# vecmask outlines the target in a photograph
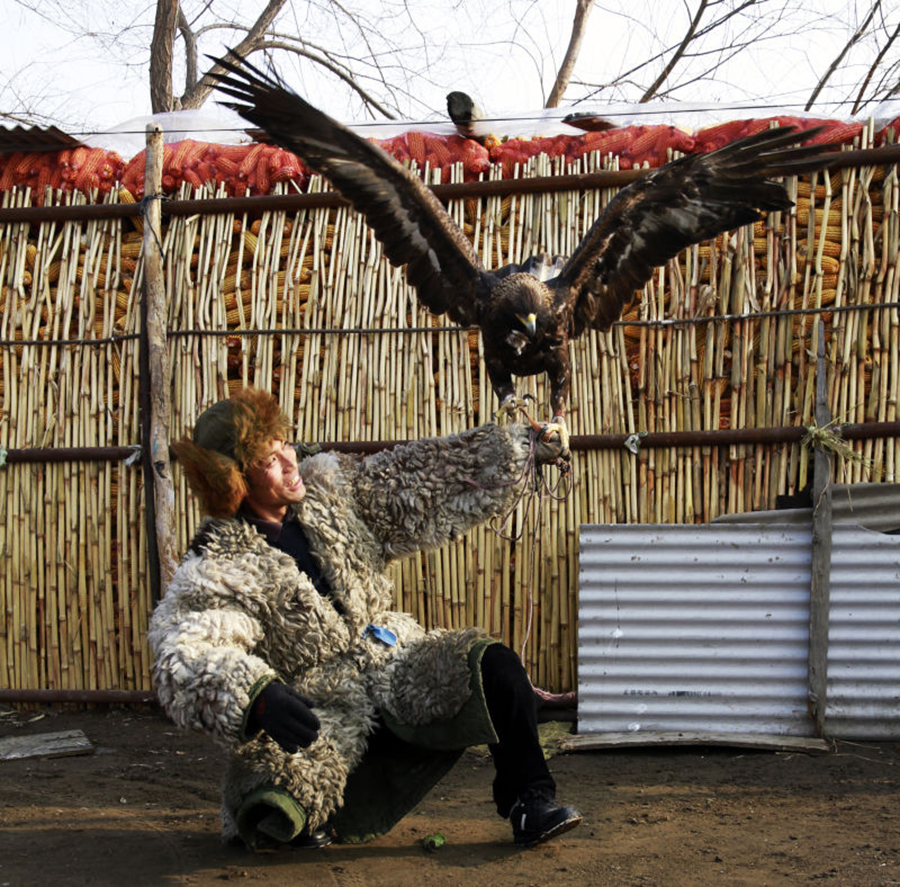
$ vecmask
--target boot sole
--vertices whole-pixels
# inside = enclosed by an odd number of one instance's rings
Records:
[[[515,842],[517,846],[526,847],[534,846],[547,841],[573,829],[580,825],[583,821],[583,816],[577,815],[564,820],[540,835],[526,840],[518,840]]]

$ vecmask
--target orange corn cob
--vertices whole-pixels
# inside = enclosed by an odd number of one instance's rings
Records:
[[[263,151],[265,145],[258,143],[251,146],[250,150],[246,152],[239,165],[238,176],[239,179],[247,179],[255,169],[259,160],[259,156]]]
[[[15,170],[17,163],[17,158],[21,155],[18,153],[13,153],[6,161],[2,168],[2,173],[0,173],[0,191],[10,190],[15,184]]]
[[[696,134],[695,140],[699,149],[705,152],[710,151],[729,143],[742,135],[746,126],[746,121],[737,120],[708,127],[701,130]]]
[[[239,169],[239,164],[234,160],[223,155],[217,155],[211,162],[216,173],[217,177],[228,177],[237,176]]]
[[[455,159],[445,139],[438,136],[426,136],[425,143],[429,151],[431,151],[436,158],[440,166],[445,166],[452,165]]]
[[[42,202],[44,193],[46,188],[51,186],[51,182],[58,167],[54,164],[45,161],[40,167],[38,171],[37,182],[35,186],[35,190],[37,195],[37,199]]]
[[[216,160],[223,158],[230,160],[239,165],[255,145],[247,144],[239,145],[226,145],[216,146]]]
[[[86,160],[91,150],[86,146],[79,146],[72,150],[72,155],[70,163],[72,168],[76,170],[82,166]]]
[[[106,151],[101,148],[95,148],[88,152],[76,174],[74,180],[74,187],[79,190],[84,191],[89,190],[91,186],[96,187],[99,182],[99,171],[101,167],[106,161]]]
[[[587,133],[581,138],[583,145],[582,154],[598,151],[603,155],[619,153],[628,147],[633,135],[630,127],[603,132],[593,132]]]
[[[184,168],[181,179],[197,190],[203,187],[203,181],[195,168]]]
[[[16,177],[23,178],[31,174],[31,170],[35,169],[40,160],[42,155],[39,153],[29,153],[23,155],[16,165],[15,171]]]
[[[185,139],[173,145],[173,154],[168,166],[167,171],[171,174],[176,176],[181,174],[186,167],[191,165],[192,158],[197,160],[205,147],[205,143],[199,143],[190,139]]]
[[[420,167],[424,166],[426,158],[426,148],[423,133],[416,131],[407,132],[407,144],[411,158],[415,160]]]
[[[278,166],[270,172],[273,183],[292,179],[302,178],[304,171],[302,162],[296,155],[288,151],[280,151],[278,157]]]
[[[808,144],[830,143],[843,144],[841,143],[850,142],[861,134],[863,127],[863,122],[857,122],[853,123],[837,123],[821,132],[812,138]]]
[[[268,146],[263,146],[266,150],[262,151],[258,158],[255,170],[255,192],[258,194],[268,194],[271,188],[271,181],[269,171],[270,156],[273,150]]]
[[[632,140],[625,153],[631,158],[634,159],[642,156],[655,145],[658,135],[655,127],[646,127],[643,126],[635,128],[638,130],[634,135]]]

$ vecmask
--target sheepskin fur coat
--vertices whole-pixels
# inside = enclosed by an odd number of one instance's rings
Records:
[[[207,733],[227,749],[229,760],[223,786],[223,838],[236,837],[235,815],[245,797],[262,787],[275,786],[290,793],[306,812],[310,831],[326,823],[342,808],[349,776],[361,765],[374,725],[384,720],[407,740],[441,745],[440,737],[472,696],[474,670],[470,655],[480,633],[476,630],[424,630],[410,615],[392,611],[392,588],[384,570],[391,560],[449,541],[509,507],[521,489],[530,452],[527,427],[487,425],[449,438],[419,440],[362,459],[323,452],[300,462],[307,493],[295,510],[309,540],[311,551],[340,605],[320,594],[291,557],[272,547],[254,527],[240,519],[206,519],[151,619],[149,639],[154,658],[153,673],[159,699],[168,714],[178,725]],[[291,755],[264,734],[248,738],[244,732],[250,706],[262,688],[277,678],[312,700],[321,725],[317,741]],[[452,739],[459,748],[491,738],[489,718],[486,729]],[[371,624],[389,628],[398,638],[392,647],[365,630]]]

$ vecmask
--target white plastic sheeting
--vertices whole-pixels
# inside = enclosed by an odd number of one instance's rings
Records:
[[[815,730],[807,710],[811,529],[803,525],[740,523],[707,525],[586,525],[581,528],[578,733],[728,733],[811,736]],[[900,538],[847,526],[834,528],[832,556],[827,730],[833,737],[886,738],[900,735]]]

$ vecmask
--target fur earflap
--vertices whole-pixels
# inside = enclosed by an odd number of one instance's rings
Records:
[[[248,491],[247,482],[237,462],[213,450],[198,446],[191,440],[186,438],[172,444],[172,448],[194,494],[198,497],[203,513],[216,518],[231,517],[236,513]]]

